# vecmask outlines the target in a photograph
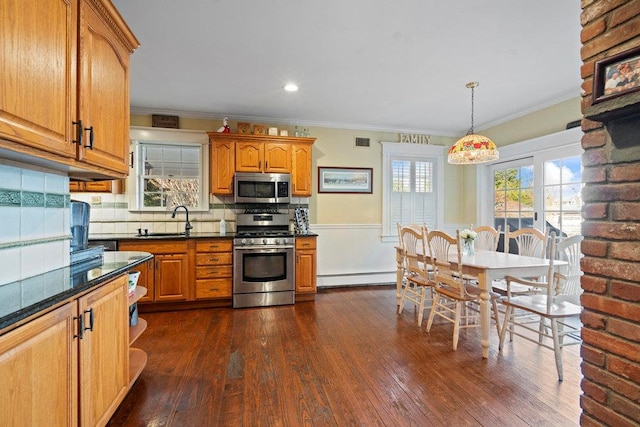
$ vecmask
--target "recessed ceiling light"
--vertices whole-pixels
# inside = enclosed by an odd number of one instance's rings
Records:
[[[284,86],[284,89],[289,92],[294,92],[298,90],[298,86],[297,85],[293,83],[289,83]]]

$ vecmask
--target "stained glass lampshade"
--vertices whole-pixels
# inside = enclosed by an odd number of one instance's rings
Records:
[[[490,139],[482,135],[474,134],[468,134],[460,139],[449,149],[448,156],[448,163],[453,164],[476,164],[495,160],[499,158],[499,155],[496,144]]]

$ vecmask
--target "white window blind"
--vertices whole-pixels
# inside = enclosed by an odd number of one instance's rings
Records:
[[[433,160],[417,160],[397,158],[392,158],[392,177],[391,206],[391,222],[405,224],[425,224],[430,228],[435,227],[435,196],[433,187],[435,166]]]
[[[442,227],[444,190],[442,175],[444,168],[444,157],[447,147],[428,144],[410,144],[386,142],[382,142],[383,160],[383,241],[390,241],[397,238],[397,223],[406,224],[423,224],[431,228]]]

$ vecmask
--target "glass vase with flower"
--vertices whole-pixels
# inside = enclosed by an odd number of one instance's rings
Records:
[[[460,231],[459,235],[462,242],[463,248],[463,255],[474,255],[475,251],[474,243],[477,236],[477,234],[474,230],[465,229]]]

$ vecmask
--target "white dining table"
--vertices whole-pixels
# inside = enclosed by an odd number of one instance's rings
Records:
[[[489,348],[489,339],[491,312],[489,291],[491,291],[493,281],[501,279],[508,275],[519,277],[535,277],[544,276],[548,273],[549,263],[548,259],[524,256],[508,253],[477,249],[473,255],[462,255],[462,273],[477,277],[480,290],[480,309],[482,358],[488,358]],[[399,270],[397,288],[399,293],[402,282],[401,270]],[[449,260],[453,265],[457,265],[457,254],[452,254]],[[559,266],[568,265],[565,261],[554,260],[554,264]],[[401,249],[397,248],[400,253],[401,257]]]
[[[476,250],[474,255],[462,255],[462,269],[463,273],[478,277],[478,285],[480,289],[481,335],[482,356],[487,359],[489,351],[489,337],[491,313],[489,290],[491,291],[493,281],[501,279],[508,275],[519,277],[534,277],[545,276],[548,272],[550,259],[525,256],[495,251],[483,250]],[[556,266],[568,265],[565,261],[553,260]],[[457,264],[457,256],[452,256],[450,260],[451,264]]]

